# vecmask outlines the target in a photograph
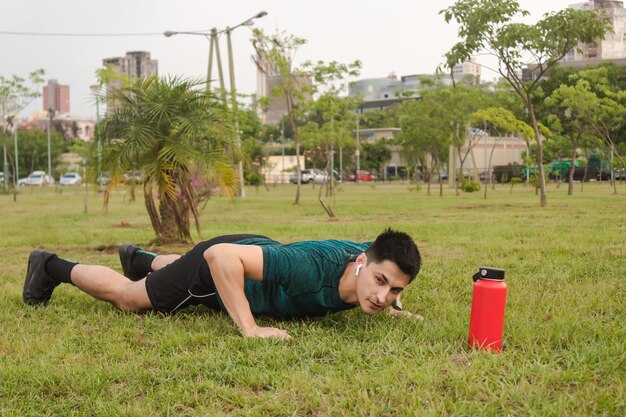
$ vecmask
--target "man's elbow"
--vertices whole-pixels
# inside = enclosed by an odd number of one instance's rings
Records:
[[[216,244],[210,247],[205,251],[203,255],[205,260],[209,266],[216,265],[221,261],[225,260],[229,255],[229,249],[228,251],[230,245],[221,243],[220,244]]]

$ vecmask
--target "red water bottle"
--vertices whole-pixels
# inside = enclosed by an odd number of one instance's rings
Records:
[[[479,348],[487,350],[500,351],[502,346],[502,341],[507,287],[504,281],[505,271],[501,269],[486,267],[480,267],[478,273],[474,274],[473,278],[474,282],[469,332],[469,345],[474,348]]]

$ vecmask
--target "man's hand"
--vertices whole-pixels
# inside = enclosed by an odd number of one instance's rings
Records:
[[[411,313],[405,310],[397,310],[390,306],[385,309],[385,313],[390,316],[393,317],[400,317],[407,318],[407,319],[419,321],[424,320],[423,316],[417,314]]]
[[[240,331],[244,337],[259,338],[265,339],[270,338],[274,338],[288,340],[292,337],[285,331],[277,328],[269,327],[254,326],[254,327]]]

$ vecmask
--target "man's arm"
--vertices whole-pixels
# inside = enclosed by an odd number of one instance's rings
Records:
[[[273,337],[282,338],[291,338],[286,331],[276,328],[268,327],[261,327],[257,325],[251,311],[249,303],[244,292],[244,276],[259,281],[263,280],[263,257],[261,247],[252,245],[218,244],[211,247],[204,252],[204,257],[207,262],[217,290],[227,311],[244,337],[252,337],[269,338]]]

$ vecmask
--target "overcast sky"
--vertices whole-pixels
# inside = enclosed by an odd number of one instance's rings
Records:
[[[432,73],[442,61],[442,56],[457,40],[455,26],[446,24],[438,12],[452,4],[453,0],[426,1],[422,0],[320,0],[307,2],[298,0],[55,0],[0,0],[0,32],[64,33],[81,34],[161,33],[167,30],[192,31],[233,26],[264,10],[269,14],[255,23],[269,34],[279,29],[306,39],[308,43],[298,53],[296,60],[335,60],[346,63],[358,59],[362,61],[361,78],[384,77],[394,71],[398,76],[422,73]],[[48,36],[24,36],[0,34],[0,74],[6,77],[13,75],[25,76],[34,69],[44,68],[47,79],[52,78],[71,87],[71,113],[85,116],[96,115],[89,87],[96,82],[95,70],[100,67],[103,58],[122,56],[128,51],[147,50],[159,63],[159,73],[195,77],[206,77],[209,42],[202,36],[179,36],[168,38],[161,35],[103,37],[81,36],[66,37]],[[253,51],[250,41],[251,30],[242,26],[232,34],[237,89],[242,93],[254,93],[256,88],[256,72],[250,57]],[[569,0],[520,0],[521,6],[531,12],[530,22],[534,22],[547,12],[559,10],[577,2]],[[43,107],[40,97],[23,112],[26,116]],[[222,56],[226,51],[225,39],[221,39]],[[490,79],[494,76],[483,71],[483,78]]]

